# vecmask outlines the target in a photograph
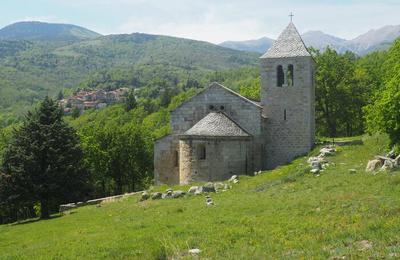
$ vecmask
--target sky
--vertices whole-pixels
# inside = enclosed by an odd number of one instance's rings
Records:
[[[82,26],[103,34],[114,34],[139,32],[146,33],[168,35],[218,43],[228,40],[244,40],[255,39],[266,36],[272,38],[276,38],[289,22],[290,11],[294,14],[293,21],[301,33],[312,30],[319,30],[323,32],[347,39],[351,39],[372,29],[376,29],[386,25],[400,25],[400,0],[308,0],[180,0],[0,0],[0,27],[19,21],[39,21],[61,23],[69,23]]]

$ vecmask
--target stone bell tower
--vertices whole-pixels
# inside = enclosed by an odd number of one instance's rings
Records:
[[[294,24],[291,21],[289,24],[274,43],[272,47],[261,57],[261,77],[262,81],[261,94],[261,101],[263,108],[263,113],[266,118],[265,133],[266,138],[265,147],[265,153],[266,155],[264,165],[268,170],[282,164],[288,163],[296,157],[307,153],[313,147],[315,138],[315,89],[314,82],[315,62],[305,46]]]

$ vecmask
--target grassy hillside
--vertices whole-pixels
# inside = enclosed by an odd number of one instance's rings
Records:
[[[56,216],[51,220],[0,226],[0,258],[42,259],[57,258],[101,258],[105,259],[116,258],[159,259],[186,257],[189,248],[201,248],[201,258],[223,259],[308,258],[326,259],[330,257],[371,258],[400,257],[400,176],[398,172],[371,174],[364,171],[367,160],[383,149],[387,140],[381,137],[365,138],[363,145],[341,147],[337,155],[329,158],[335,164],[318,176],[311,175],[306,168],[306,157],[300,158],[291,164],[255,177],[242,177],[239,184],[235,185],[232,190],[212,195],[216,205],[206,208],[204,196],[188,197],[182,199],[138,202],[138,197],[127,198],[121,201],[103,204],[102,207],[88,206],[75,210],[72,215]],[[355,174],[348,169],[357,169]]]

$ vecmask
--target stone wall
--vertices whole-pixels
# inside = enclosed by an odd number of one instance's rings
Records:
[[[194,97],[189,101],[185,103],[171,112],[171,127],[173,134],[181,134],[188,130],[195,124],[209,113],[213,111],[222,111],[241,126],[244,129],[253,136],[259,136],[261,133],[261,123],[262,107],[244,99],[226,88],[214,82],[210,87]]]
[[[207,138],[189,138],[180,140],[180,170],[180,184],[187,184],[191,182],[202,181],[220,181],[228,179],[233,175],[244,174],[249,174],[253,172],[254,168],[253,161],[253,149],[251,139],[247,138],[236,139],[228,138]],[[206,153],[206,159],[199,159],[199,147],[205,145]]]
[[[179,184],[179,141],[177,136],[172,135],[168,135],[156,141],[154,147],[154,175],[156,184],[171,184],[169,185]]]
[[[263,112],[267,119],[267,123],[265,128],[266,144],[266,168],[270,169],[282,164],[289,162],[296,157],[306,153],[311,149],[314,143],[315,129],[315,98],[314,75],[314,62],[311,57],[297,57],[293,58],[277,58],[261,59],[261,75],[262,79],[261,98],[261,105],[264,107]],[[277,87],[277,66],[282,65],[285,69],[290,64],[294,65],[294,86],[289,86]]]

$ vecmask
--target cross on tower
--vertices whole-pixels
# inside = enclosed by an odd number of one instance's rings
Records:
[[[289,14],[290,20],[292,23],[292,19],[294,15],[292,12]]]

